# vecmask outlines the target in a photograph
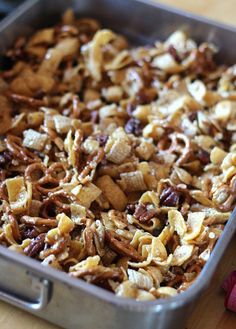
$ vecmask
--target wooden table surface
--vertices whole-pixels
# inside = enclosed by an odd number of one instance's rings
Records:
[[[187,324],[187,329],[236,329],[236,314],[224,310],[224,295],[220,287],[223,279],[227,273],[236,268],[236,235],[234,239],[231,243],[223,259],[215,276],[214,281],[206,296],[199,301],[194,311]],[[178,7],[229,24],[236,25],[235,14],[236,0],[160,0],[160,2]],[[58,327],[7,304],[0,302],[0,329],[57,329]]]

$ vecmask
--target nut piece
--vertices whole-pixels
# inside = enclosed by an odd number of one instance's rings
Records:
[[[171,186],[169,187],[164,188],[160,196],[160,201],[161,205],[169,207],[175,207],[179,205],[181,198],[181,194],[178,190]]]
[[[41,233],[43,234],[40,234],[31,242],[29,246],[24,249],[24,253],[30,257],[34,257],[42,250],[43,250],[45,243],[45,238],[46,234],[45,233]]]
[[[142,223],[145,223],[150,221],[157,213],[157,211],[153,208],[148,210],[149,206],[148,204],[139,204],[136,208],[134,213],[134,217]]]

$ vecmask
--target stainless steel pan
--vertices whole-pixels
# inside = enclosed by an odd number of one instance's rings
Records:
[[[42,266],[39,262],[13,252],[0,246],[0,299],[10,303],[61,326],[67,328],[90,329],[115,329],[119,328],[140,329],[149,328],[162,329],[183,328],[185,322],[197,299],[204,291],[209,284],[222,256],[236,229],[236,209],[228,222],[209,260],[197,280],[186,292],[167,300],[159,300],[151,302],[139,302],[131,300],[118,298],[109,292],[80,280],[72,278],[62,272]],[[133,44],[150,43],[156,39],[163,39],[176,29],[183,28],[187,30],[193,38],[199,41],[213,41],[220,49],[218,59],[227,63],[233,63],[236,58],[236,47],[231,46],[236,44],[236,29],[223,25],[154,3],[139,0],[56,0],[29,0],[0,24],[0,49],[1,53],[14,42],[17,36],[30,34],[34,29],[44,26],[49,26],[55,22],[66,8],[72,7],[79,16],[91,16],[99,19],[104,25],[128,36]]]

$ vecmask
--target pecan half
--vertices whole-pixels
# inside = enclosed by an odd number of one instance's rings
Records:
[[[162,206],[173,207],[178,206],[181,200],[182,195],[177,189],[172,186],[164,188],[160,196],[160,203]]]
[[[34,257],[44,248],[45,242],[44,242],[46,234],[44,233],[43,233],[39,235],[29,244],[29,246],[24,249],[24,253],[30,257]]]
[[[142,223],[145,223],[149,221],[157,214],[157,211],[154,209],[148,209],[148,204],[139,204],[136,208],[134,213],[134,217]]]
[[[119,254],[120,255],[129,257],[134,260],[136,261],[140,261],[142,258],[142,256],[138,253],[134,247],[130,245],[130,241],[126,239],[118,234],[112,231],[106,231],[105,236],[106,240],[110,246],[112,250],[113,250]]]
[[[24,227],[22,231],[21,229],[21,234],[23,239],[27,239],[27,238],[31,239],[35,238],[39,235],[39,231],[34,227]]]
[[[198,156],[200,161],[201,161],[202,164],[206,164],[210,163],[210,154],[206,151],[202,149],[201,148],[198,152]]]

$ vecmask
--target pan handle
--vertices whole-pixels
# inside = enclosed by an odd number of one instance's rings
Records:
[[[16,295],[12,293],[4,291],[1,291],[1,287],[0,290],[0,300],[2,300],[15,306],[26,309],[27,310],[35,311],[39,311],[45,308],[49,302],[50,301],[51,293],[51,283],[47,279],[43,279],[34,277],[33,279],[34,283],[39,291],[39,298],[35,301],[31,301],[26,299],[28,298],[22,296]]]

